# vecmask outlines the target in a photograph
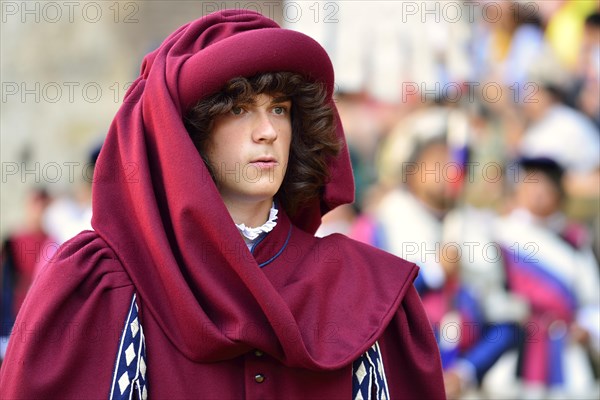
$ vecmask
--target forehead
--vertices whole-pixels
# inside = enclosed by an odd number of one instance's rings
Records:
[[[262,93],[257,93],[252,95],[247,98],[237,99],[243,103],[247,103],[257,105],[261,105],[275,103],[280,103],[292,101],[291,100],[290,96],[285,95],[281,93],[274,93],[264,92]]]
[[[441,142],[433,142],[428,144],[423,148],[418,158],[420,160],[427,160],[425,161],[434,160],[447,159],[449,156],[449,148],[445,143]]]

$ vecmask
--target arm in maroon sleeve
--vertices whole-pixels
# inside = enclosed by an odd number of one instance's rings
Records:
[[[446,399],[445,394],[440,356],[433,332],[415,288],[411,285],[397,312],[380,340],[384,365],[390,392],[391,399],[425,399],[429,400]]]
[[[28,398],[94,399],[108,398],[122,326],[132,298],[134,286],[113,253],[94,232],[84,232],[62,246],[56,255],[43,269],[33,285],[16,320],[0,375],[0,399]]]

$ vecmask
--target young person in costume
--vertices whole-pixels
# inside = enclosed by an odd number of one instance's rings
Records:
[[[518,389],[517,397],[524,398],[596,398],[599,394],[597,377],[594,368],[600,349],[600,285],[599,266],[591,248],[591,238],[584,227],[570,220],[562,211],[564,197],[563,178],[564,170],[557,161],[544,157],[534,158],[522,158],[519,162],[519,172],[514,190],[515,206],[513,210],[494,224],[495,239],[501,246],[509,290],[528,301],[530,312],[524,326],[524,334],[519,345],[518,358],[513,358],[514,353],[504,357],[503,364],[508,366],[516,360],[516,365],[512,365],[512,377],[498,375],[497,384],[503,390],[511,386]]]
[[[305,34],[283,29],[258,13],[242,10],[224,10],[199,19],[178,29],[144,60],[140,77],[134,82],[111,127],[97,163],[93,196],[93,231],[85,231],[64,245],[36,282],[16,323],[0,379],[1,397],[130,398],[132,392],[141,398],[284,398],[288,399],[329,398],[444,398],[444,392],[439,355],[431,329],[412,283],[418,273],[415,265],[337,234],[319,240],[313,236],[324,213],[353,199],[353,182],[343,132],[332,98],[333,70],[326,52]]]
[[[457,179],[450,179],[441,172],[461,161],[461,153],[465,163],[468,149],[455,146],[452,142],[448,125],[449,115],[440,121],[439,129],[434,129],[435,114],[442,115],[440,110],[416,116],[427,120],[430,129],[409,130],[404,121],[388,138],[388,144],[398,148],[401,139],[394,135],[403,135],[405,149],[411,149],[405,161],[397,158],[388,160],[397,164],[396,168],[385,166],[382,171],[398,170],[401,174],[395,178],[396,184],[380,201],[371,216],[364,216],[351,235],[358,231],[356,238],[413,261],[421,267],[422,277],[415,282],[439,345],[445,382],[446,396],[450,399],[458,399],[477,390],[486,374],[503,354],[516,344],[518,337],[518,324],[526,312],[518,300],[506,292],[502,263],[488,258],[481,248],[488,243],[493,244],[488,226],[495,218],[488,213],[457,201],[461,182]]]

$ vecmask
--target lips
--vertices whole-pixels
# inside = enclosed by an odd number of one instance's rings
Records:
[[[271,168],[276,166],[279,164],[276,158],[272,156],[262,156],[250,161],[250,164],[260,168]]]

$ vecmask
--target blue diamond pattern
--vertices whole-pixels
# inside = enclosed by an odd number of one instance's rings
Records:
[[[147,372],[145,339],[142,327],[138,318],[138,307],[136,301],[136,294],[134,294],[132,300],[120,341],[109,399],[112,400],[118,400],[131,399],[135,393],[138,399],[146,400],[148,395],[147,384]]]
[[[370,348],[363,355],[353,362],[353,368],[352,379],[353,387],[352,400],[366,400],[370,399],[385,400],[390,399],[385,372],[379,344],[376,341],[375,344]]]

